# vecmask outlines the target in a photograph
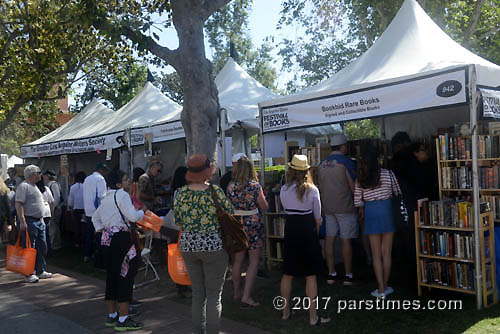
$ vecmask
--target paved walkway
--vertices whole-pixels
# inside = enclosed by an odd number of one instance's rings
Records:
[[[104,326],[106,311],[103,299],[105,282],[88,276],[52,267],[47,268],[55,274],[53,278],[40,281],[34,284],[26,283],[21,275],[15,274],[5,270],[5,263],[3,255],[0,264],[0,333],[10,334],[23,333],[78,334],[101,333],[114,333],[114,330]],[[134,292],[134,298],[143,302],[139,309],[141,313],[136,319],[144,322],[145,326],[142,330],[133,332],[138,334],[151,333],[158,333],[181,334],[190,333],[190,306],[181,304],[168,299],[171,295],[176,293],[174,289],[164,289],[165,282],[155,282]],[[268,334],[268,332],[223,318],[222,323],[222,331],[226,333],[249,334]]]

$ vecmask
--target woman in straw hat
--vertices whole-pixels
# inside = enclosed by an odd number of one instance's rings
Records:
[[[311,181],[307,159],[306,155],[294,155],[286,174],[286,184],[281,188],[280,197],[283,207],[287,215],[285,227],[284,246],[284,256],[283,276],[281,282],[281,294],[285,299],[286,306],[283,310],[282,320],[288,320],[291,316],[290,299],[293,277],[298,276],[306,276],[306,294],[311,302],[310,306],[314,304],[314,300],[318,298],[317,289],[317,275],[323,270],[323,263],[320,244],[319,243],[318,232],[322,222],[319,190]],[[309,310],[309,325],[318,325],[329,322],[330,318],[319,316],[315,307],[311,306]]]
[[[174,201],[174,220],[181,228],[180,248],[192,283],[192,320],[195,333],[219,333],[221,311],[222,311],[221,297],[228,260],[228,255],[223,248],[219,225],[216,214],[216,209],[208,182],[215,171],[215,167],[204,154],[194,154],[189,159],[187,164],[188,170],[186,174],[187,185],[179,189]],[[225,210],[232,213],[232,206],[220,188],[214,185],[219,202]]]

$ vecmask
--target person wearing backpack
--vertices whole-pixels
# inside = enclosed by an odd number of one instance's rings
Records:
[[[61,226],[60,226],[62,214],[62,207],[64,202],[61,195],[61,188],[60,184],[56,180],[56,174],[54,170],[48,169],[43,173],[43,179],[45,184],[49,189],[54,199],[54,211],[53,215],[51,219],[51,224],[48,237],[50,238],[51,250],[56,251],[60,250],[62,246],[61,237]]]

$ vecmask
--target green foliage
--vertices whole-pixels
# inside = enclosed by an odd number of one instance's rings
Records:
[[[92,72],[88,75],[85,81],[85,88],[83,92],[76,97],[76,110],[79,110],[89,103],[95,98],[100,99],[104,99],[103,103],[112,109],[117,110],[127,103],[137,95],[146,83],[147,79],[147,66],[137,62],[133,63],[125,62],[121,67],[117,73],[109,73],[105,70]]]
[[[375,139],[380,137],[378,124],[371,119],[362,119],[364,120],[359,120],[347,122],[344,124],[344,128],[346,136],[349,140],[370,139]]]
[[[159,80],[155,80],[155,82],[163,93],[172,100],[180,104],[184,103],[183,102],[183,89],[181,81],[179,76],[177,72],[168,73],[163,75]]]
[[[109,38],[100,35],[90,24],[92,18],[86,12],[80,1],[68,0],[33,0],[27,1],[5,0],[0,3],[0,131],[8,126],[16,117],[22,106],[39,101],[53,101],[65,96],[67,89],[82,76],[97,70],[116,68],[123,58],[131,58],[131,50],[127,44],[118,42],[120,47],[116,48]],[[24,108],[28,118],[36,116],[31,108]]]
[[[272,47],[270,41],[265,41],[259,48],[255,48],[252,42],[248,27],[249,10],[250,12],[253,0],[234,0],[228,4],[215,12],[205,23],[205,29],[208,41],[212,51],[212,61],[214,68],[214,73],[218,73],[226,63],[230,56],[230,43],[232,42],[237,55],[236,62],[241,66],[253,77],[264,86],[275,91],[277,75],[275,70],[272,65],[272,58],[271,54]]]
[[[56,116],[58,113],[58,107],[56,102],[42,102],[38,101],[27,105],[21,109],[15,120],[5,129],[0,137],[0,151],[9,155],[20,155],[20,146],[33,141],[49,133],[57,128]]]
[[[293,74],[293,79],[287,84],[287,91],[293,92],[321,81],[335,73],[367,50],[383,32],[401,7],[403,0],[383,0],[379,1],[359,0],[284,0],[282,7],[282,17],[279,23],[279,28],[286,26],[302,27],[298,39],[286,39],[281,43],[279,54],[284,58],[283,69]],[[489,1],[471,0],[463,1],[419,0],[425,11],[455,40],[479,55],[495,63],[500,63],[500,0]]]

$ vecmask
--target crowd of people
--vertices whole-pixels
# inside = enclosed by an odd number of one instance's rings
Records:
[[[356,163],[347,156],[347,138],[342,134],[331,137],[332,152],[315,170],[314,180],[306,155],[294,155],[288,167],[280,192],[280,199],[286,215],[283,256],[283,273],[280,288],[285,304],[281,318],[286,321],[292,316],[290,300],[293,278],[305,277],[305,294],[311,299],[318,297],[318,277],[327,271],[326,283],[334,285],[338,280],[348,287],[357,281],[352,268],[352,240],[361,235],[368,263],[372,264],[377,286],[370,294],[377,298],[384,298],[395,291],[389,284],[392,261],[392,248],[396,227],[392,214],[391,198],[407,191],[410,198],[421,195],[426,189],[411,192],[413,182],[407,173],[409,168],[427,168],[428,157],[421,146],[402,140],[396,148],[391,170],[382,168],[377,151],[369,147]],[[111,170],[104,163],[98,163],[90,176],[81,171],[76,174],[66,202],[53,170],[41,171],[38,166],[30,165],[24,168],[24,181],[11,170],[7,181],[0,180],[0,231],[11,231],[15,221],[20,232],[27,230],[33,246],[37,251],[35,271],[25,279],[30,282],[53,277],[46,269],[45,253],[61,249],[61,219],[62,203],[66,203],[72,219],[66,224],[76,246],[82,246],[83,261],[88,262],[96,255],[96,246],[107,274],[105,297],[107,308],[106,326],[122,331],[141,329],[144,325],[135,321],[130,314],[134,281],[140,262],[140,249],[135,234],[136,224],[148,210],[159,213],[164,192],[157,184],[164,165],[158,160],[151,160],[145,169],[134,168],[132,179],[118,168]],[[179,167],[174,173],[170,189],[173,195],[172,209],[166,216],[161,231],[172,243],[177,241],[191,279],[192,287],[177,285],[180,294],[192,296],[192,320],[195,333],[218,333],[222,308],[221,297],[228,268],[232,270],[233,298],[242,308],[255,308],[261,305],[252,294],[265,241],[263,215],[269,206],[252,162],[243,152],[233,155],[231,172],[222,178],[220,187],[212,183],[216,166],[205,154],[195,154],[189,157],[186,166]],[[214,198],[227,211],[240,220],[248,237],[248,250],[229,254],[224,249]],[[344,270],[343,277],[336,273],[334,244],[337,237],[341,240]],[[331,319],[309,307],[309,324],[313,326],[328,323]],[[319,232],[323,224],[326,234],[324,251],[320,243]],[[248,261],[244,285],[240,277],[246,257]]]

